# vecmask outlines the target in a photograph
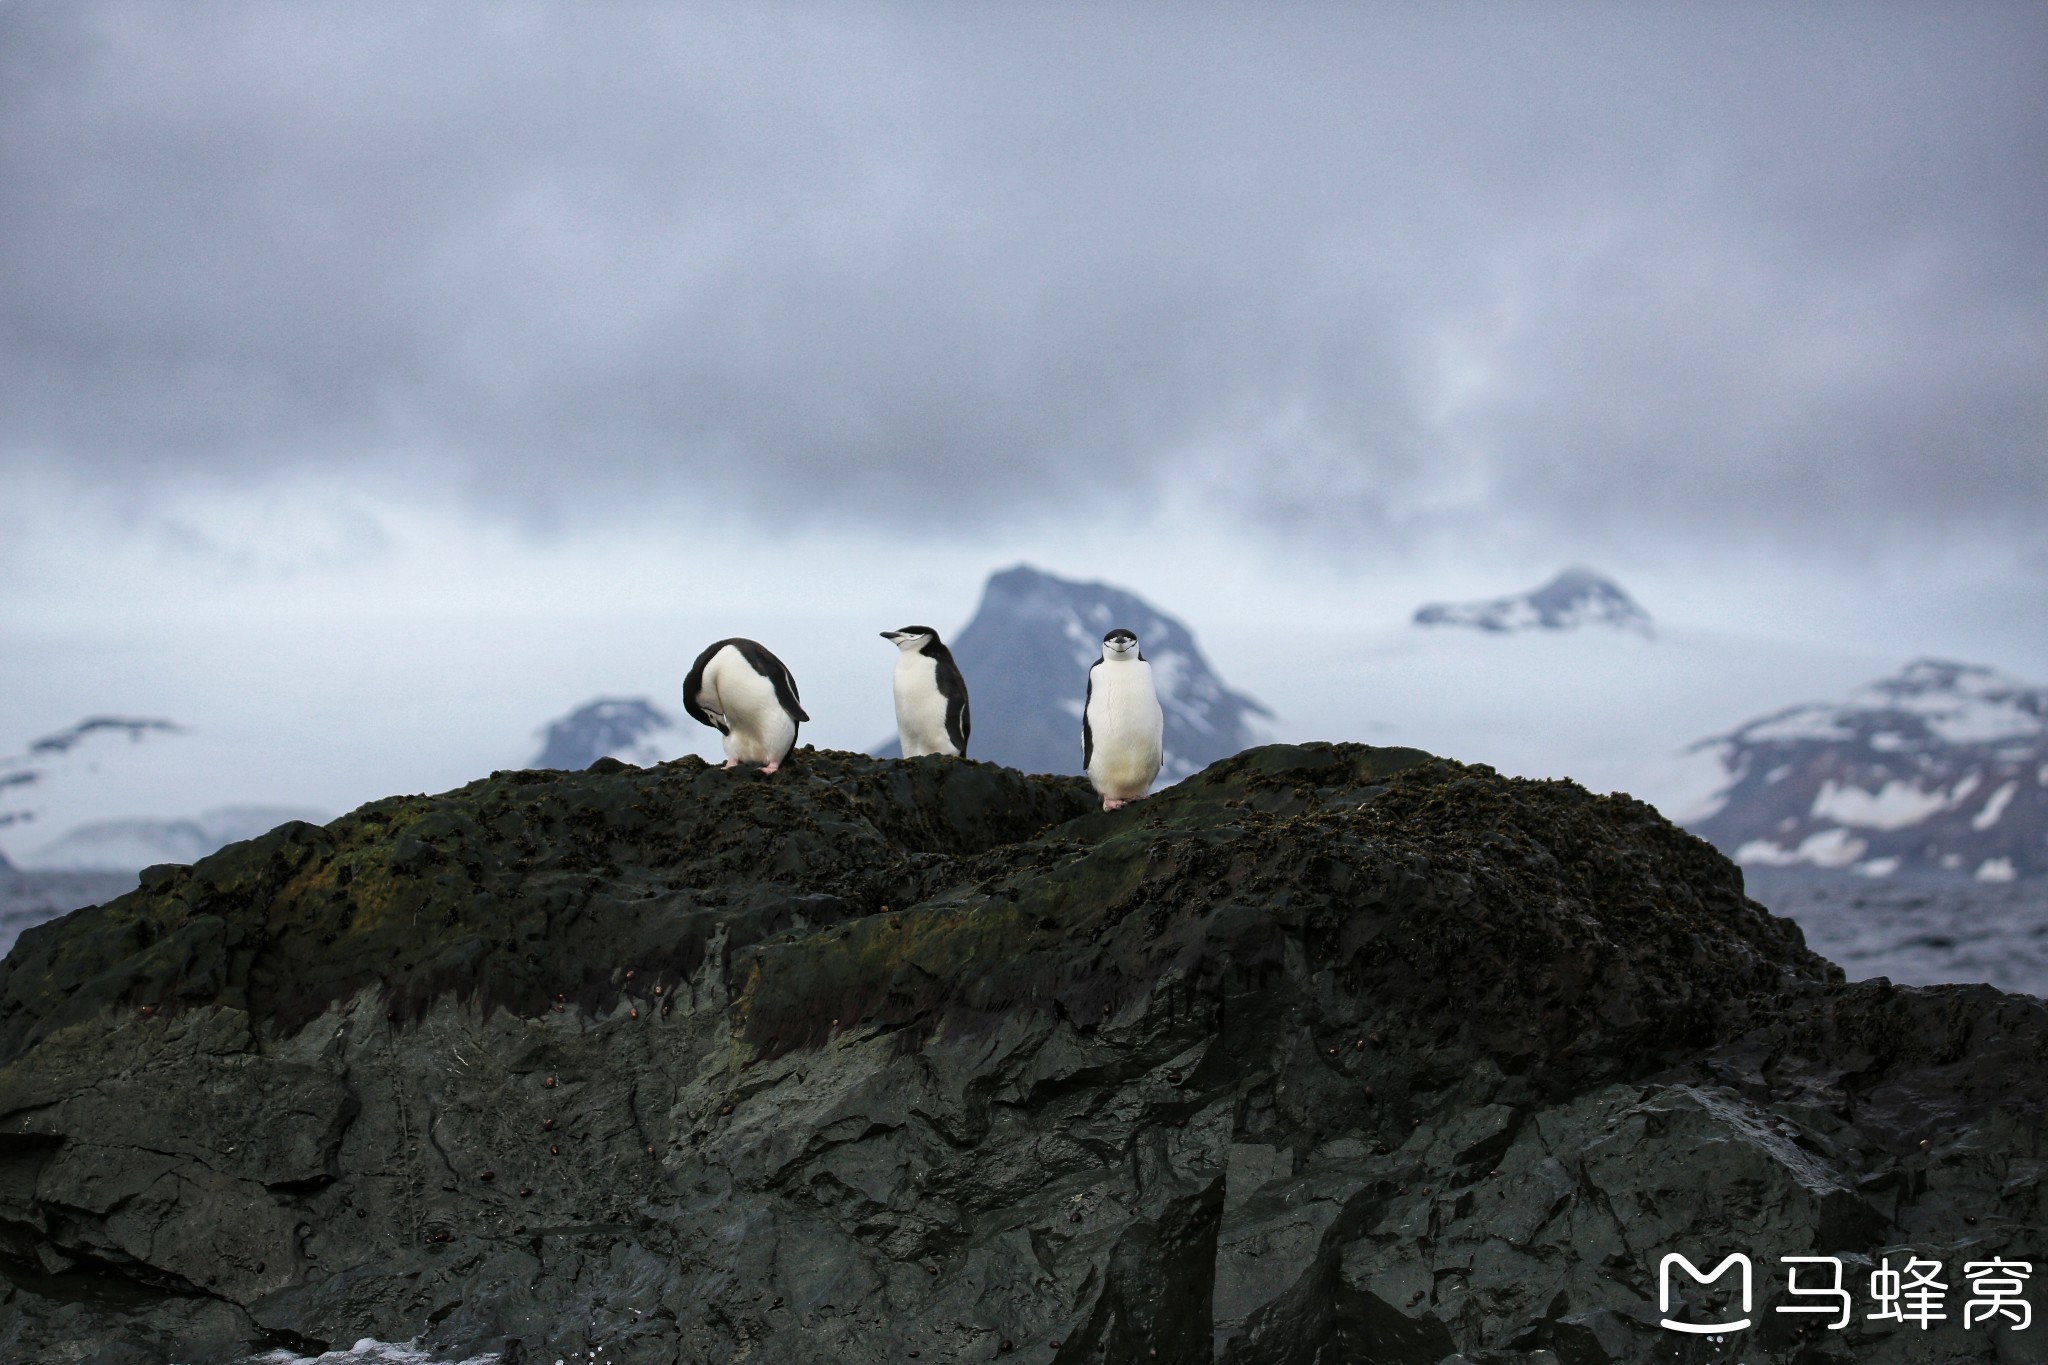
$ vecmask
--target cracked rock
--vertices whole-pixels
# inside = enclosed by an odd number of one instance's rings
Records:
[[[0,1359],[211,1365],[282,1345],[305,1355],[375,1336],[455,1358],[487,1351],[656,1365],[997,1358],[1250,1365],[2026,1360],[2032,1343],[1960,1326],[1960,1294],[1935,1330],[1794,1334],[1778,1256],[1838,1254],[1859,1291],[1879,1258],[2027,1259],[2043,1245],[2044,1006],[1985,988],[1852,984],[1744,893],[1738,869],[1640,803],[1391,749],[1306,744],[1249,750],[1123,811],[1101,813],[1087,785],[938,756],[898,762],[802,749],[771,780],[700,763],[497,774],[451,793],[377,801],[323,828],[293,823],[23,935],[0,977]],[[1658,1260],[1673,1251],[1705,1264],[1740,1249],[1757,1261],[1755,1325],[1709,1352],[1659,1325]],[[1725,1288],[1682,1283],[1671,1312],[1697,1320],[1727,1308]],[[632,1019],[636,976],[659,982],[660,1018]]]

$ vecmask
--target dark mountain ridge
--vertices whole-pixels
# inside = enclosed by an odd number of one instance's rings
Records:
[[[678,725],[671,715],[644,698],[596,698],[545,725],[541,747],[530,767],[579,771],[606,755],[645,765],[660,761],[664,756],[662,742]]]
[[[974,726],[969,755],[1026,772],[1072,774],[1082,771],[1080,720],[1090,667],[1100,656],[1102,636],[1117,626],[1134,630],[1152,667],[1165,721],[1161,784],[1169,784],[1258,742],[1254,721],[1269,714],[1260,703],[1223,685],[1185,624],[1133,594],[1103,583],[1066,580],[1024,564],[990,575],[974,618],[948,644],[969,686]],[[894,739],[876,747],[879,756],[895,757],[901,750]]]

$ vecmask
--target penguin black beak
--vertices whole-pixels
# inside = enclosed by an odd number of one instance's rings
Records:
[[[897,641],[897,636],[895,632],[887,631],[879,632],[880,637],[893,642]]]

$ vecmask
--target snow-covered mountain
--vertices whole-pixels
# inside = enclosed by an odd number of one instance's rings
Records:
[[[120,751],[181,733],[180,728],[167,720],[100,716],[87,719],[65,729],[32,741],[22,753],[0,757],[0,829],[25,827],[46,817],[54,791],[127,756]]]
[[[1716,755],[1690,749],[1699,736],[1716,734],[1801,697],[1840,695],[1894,663],[1883,657],[1816,644],[1664,624],[1655,640],[1627,630],[1491,632],[1421,628],[1409,623],[1347,628],[1340,622],[1294,633],[1292,648],[1277,650],[1269,623],[1224,621],[1204,628],[1203,640],[1237,683],[1272,706],[1276,736],[1288,741],[1345,740],[1411,747],[1531,778],[1570,778],[1597,792],[1628,792],[1682,823],[1701,812],[1727,782]]]
[[[1527,592],[1477,602],[1425,604],[1414,613],[1413,623],[1424,626],[1460,626],[1496,634],[1532,630],[1568,630],[1595,624],[1630,631],[1648,637],[1654,633],[1650,616],[1627,592],[1610,579],[1586,567],[1567,568],[1546,584]]]
[[[95,716],[29,742],[21,752],[0,757],[0,831],[6,831],[20,863],[33,864],[29,846],[48,842],[74,821],[81,790],[119,784],[128,770],[161,762],[167,749],[175,749],[183,728],[167,720],[104,716]]]
[[[1693,746],[1717,759],[1726,778],[1716,801],[1690,827],[1744,863],[1845,868],[1875,876],[1902,870],[1949,870],[1997,881],[2048,874],[2048,689],[2025,684],[1982,666],[1923,658],[1894,676],[1860,687],[1841,702],[1803,704],[1775,712]]]
[[[0,758],[0,825],[12,863],[27,871],[132,872],[156,863],[190,862],[230,842],[253,837],[289,820],[325,821],[331,813],[306,806],[249,802],[213,807],[195,815],[162,813],[190,809],[176,793],[191,790],[192,737],[184,727],[164,719],[96,716],[32,741],[20,753]]]
[[[968,756],[1034,772],[1075,773],[1081,770],[1080,722],[1090,665],[1100,657],[1102,635],[1119,626],[1136,632],[1152,669],[1165,717],[1165,762],[1158,782],[1168,784],[1266,738],[1254,722],[1269,713],[1262,704],[1222,684],[1186,625],[1129,592],[1098,582],[1076,582],[1021,565],[991,575],[974,618],[949,644],[970,689],[972,726]],[[886,757],[900,751],[893,738],[873,751]]]
[[[601,757],[609,756],[644,767],[674,758],[690,749],[674,718],[645,698],[599,698],[546,725],[541,750],[532,761],[531,767],[571,770],[584,769]]]

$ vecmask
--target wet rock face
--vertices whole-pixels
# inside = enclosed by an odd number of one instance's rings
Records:
[[[388,799],[323,828],[293,825],[185,868],[152,869],[135,894],[27,933],[0,974],[0,1359],[234,1360],[263,1345],[310,1351],[371,1336],[528,1362],[596,1349],[621,1362],[958,1360],[1348,1362],[1709,1360],[1709,1340],[1659,1328],[1658,1261],[1747,1251],[1758,1263],[1756,1328],[1737,1339],[1743,1359],[2007,1359],[1984,1324],[1898,1331],[1795,1332],[1777,1256],[1842,1254],[1858,1291],[1878,1259],[1982,1260],[2039,1248],[2043,1007],[1986,989],[1846,986],[1789,925],[1744,899],[1736,869],[1641,804],[1385,749],[1316,745],[1251,750],[1125,811],[1093,813],[1086,784],[938,757],[903,762],[807,751],[773,779],[682,760],[644,771],[605,759],[585,773],[505,773],[443,796]],[[1682,1284],[1672,1313],[1708,1321],[1725,1287]]]

